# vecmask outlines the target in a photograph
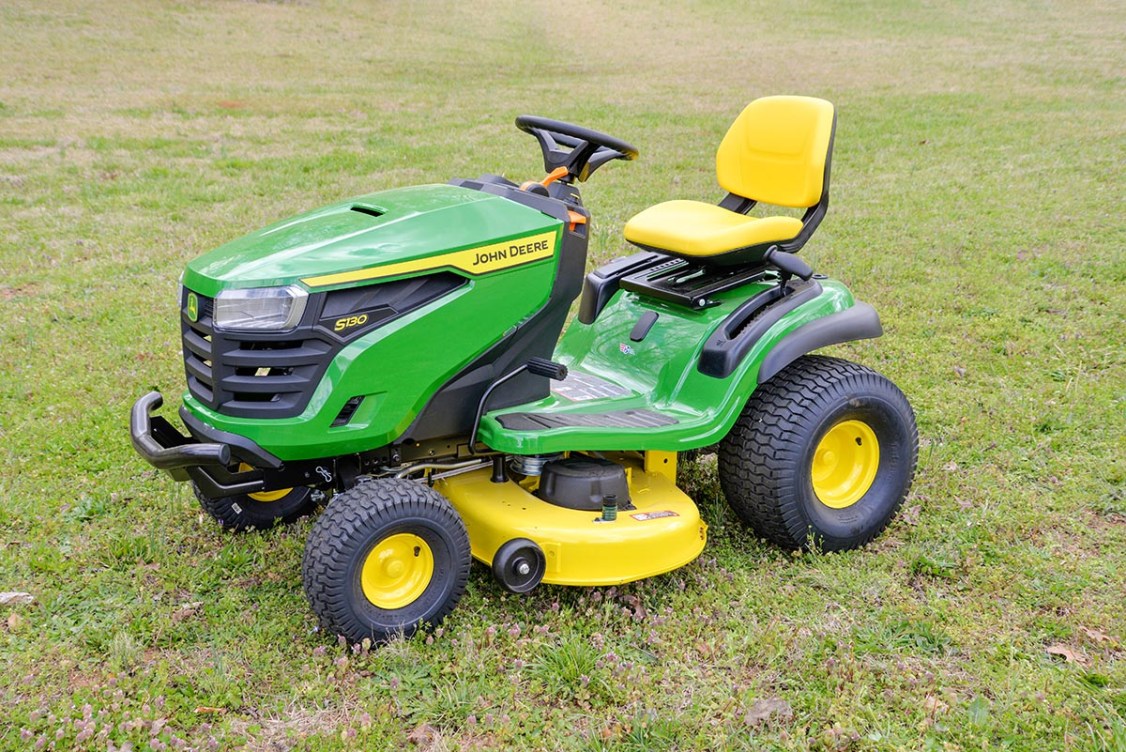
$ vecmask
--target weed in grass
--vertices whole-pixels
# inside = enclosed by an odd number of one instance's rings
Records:
[[[675,749],[681,738],[681,731],[674,719],[658,717],[653,712],[635,717],[629,725],[629,730],[614,743],[613,749],[627,750],[631,752],[642,752]]]
[[[911,574],[946,579],[956,579],[958,567],[956,562],[943,558],[933,557],[924,553],[920,553],[911,561],[910,568]]]
[[[614,694],[613,674],[622,672],[625,668],[620,658],[612,652],[601,654],[590,642],[577,638],[572,638],[555,645],[542,645],[528,670],[528,675],[533,687],[546,698],[587,705],[592,702],[612,702]]]
[[[464,677],[448,677],[419,696],[413,707],[408,707],[406,715],[422,719],[440,730],[455,731],[464,726],[472,715],[475,719],[474,711],[480,709],[481,687],[473,681],[466,681]]]
[[[131,673],[139,664],[143,656],[143,650],[134,637],[127,631],[117,631],[113,636],[108,646],[108,652],[109,666],[112,671],[119,673]]]
[[[105,497],[94,497],[83,495],[78,500],[75,505],[63,513],[63,519],[72,522],[88,522],[107,513],[110,509],[109,500]]]

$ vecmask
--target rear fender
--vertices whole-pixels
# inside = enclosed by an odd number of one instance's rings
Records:
[[[684,372],[669,400],[708,415],[709,419],[691,441],[698,446],[711,444],[723,438],[737,419],[750,395],[761,385],[800,356],[822,347],[854,340],[879,336],[882,332],[878,316],[870,305],[856,301],[844,285],[833,279],[820,279],[820,292],[812,296],[794,295],[796,305],[791,308],[789,300],[773,304],[786,312],[775,317],[768,308],[734,337],[737,342],[744,333],[750,333],[752,341],[742,343],[733,362],[729,360],[722,372],[710,374],[705,350],[724,332],[723,321],[713,328],[705,341],[700,343],[696,362],[691,369]]]
[[[776,342],[764,358],[757,374],[757,384],[763,384],[799,357],[822,347],[863,339],[880,337],[883,332],[878,314],[870,304],[856,301],[853,306],[805,324],[785,335]]]

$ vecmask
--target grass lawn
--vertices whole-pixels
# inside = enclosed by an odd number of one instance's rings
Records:
[[[1126,6],[1121,3],[955,2],[565,2],[104,2],[4,0],[0,19],[0,591],[28,591],[33,603],[0,605],[0,749],[523,749],[1126,750],[1126,224],[1123,220],[1126,150]],[[175,301],[178,274],[189,258],[278,218],[353,194],[492,171],[521,180],[542,174],[537,145],[510,124],[522,111],[579,122],[638,144],[641,160],[603,167],[584,191],[595,217],[592,263],[627,252],[619,228],[634,212],[669,197],[718,199],[713,152],[730,122],[748,100],[775,92],[824,96],[839,106],[831,212],[802,256],[881,311],[886,336],[833,351],[875,367],[900,384],[917,411],[922,445],[917,481],[900,517],[869,549],[841,555],[786,554],[750,537],[723,503],[709,456],[684,472],[710,527],[710,544],[696,563],[649,581],[597,591],[544,586],[527,598],[504,595],[483,567],[475,567],[466,597],[438,632],[369,652],[340,646],[317,631],[299,582],[308,520],[263,534],[226,535],[201,511],[190,490],[140,461],[127,440],[128,409],[140,394],[158,387],[174,408],[183,380]]]

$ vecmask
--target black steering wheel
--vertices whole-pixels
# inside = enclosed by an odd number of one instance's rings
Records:
[[[516,118],[515,123],[520,130],[536,137],[543,153],[545,170],[550,173],[561,167],[566,167],[568,175],[559,179],[567,183],[574,179],[583,182],[601,165],[616,159],[634,160],[638,155],[637,148],[626,142],[604,133],[573,124],[536,116],[522,115]]]

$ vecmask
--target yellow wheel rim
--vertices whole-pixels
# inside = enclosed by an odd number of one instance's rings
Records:
[[[846,420],[832,426],[821,439],[814,452],[811,469],[813,490],[820,501],[827,506],[836,509],[847,508],[861,499],[870,488],[876,476],[879,464],[879,444],[874,432],[868,424],[859,420]]]
[[[398,533],[383,539],[369,552],[362,564],[361,577],[362,590],[367,599],[377,607],[390,610],[405,607],[419,598],[429,585],[434,573],[434,559],[431,549],[423,539],[411,533]]]
[[[251,499],[260,502],[268,503],[280,500],[289,494],[294,489],[290,488],[252,493],[246,495]],[[253,467],[246,463],[240,463],[239,468],[239,472],[245,472],[253,470]]]

